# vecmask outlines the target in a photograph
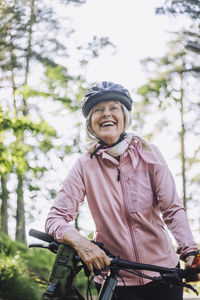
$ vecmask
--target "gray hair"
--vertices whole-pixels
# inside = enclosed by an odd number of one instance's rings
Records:
[[[86,147],[89,149],[93,147],[94,147],[95,144],[99,142],[98,136],[97,138],[94,133],[89,129],[91,121],[91,117],[93,112],[94,106],[89,113],[86,119],[85,127],[86,135],[86,136],[89,141],[89,147]],[[122,108],[124,115],[124,133],[127,130],[131,123],[131,112],[129,111],[128,110],[125,105],[118,101],[116,101]]]

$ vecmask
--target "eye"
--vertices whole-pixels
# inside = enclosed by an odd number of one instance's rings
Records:
[[[119,110],[119,107],[115,105],[111,107],[111,111],[112,110],[114,111]]]
[[[95,108],[94,111],[94,113],[98,113],[103,111],[103,109],[101,108]]]

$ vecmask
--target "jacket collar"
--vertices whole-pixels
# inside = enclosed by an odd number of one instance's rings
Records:
[[[130,155],[132,163],[134,169],[136,169],[137,165],[139,161],[139,157],[145,162],[151,164],[164,166],[163,160],[161,160],[161,158],[152,146],[148,143],[139,137],[137,136],[133,136],[130,144],[127,150]],[[119,161],[110,155],[105,151],[98,154],[96,155],[101,155],[102,159],[106,159],[110,161],[117,166],[119,166]]]

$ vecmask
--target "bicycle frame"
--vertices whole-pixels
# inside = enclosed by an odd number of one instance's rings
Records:
[[[189,288],[198,295],[198,293],[192,285],[185,283],[192,280],[187,280],[192,278],[193,274],[195,275],[200,272],[200,268],[192,268],[184,270],[177,268],[170,268],[148,264],[133,262],[121,259],[118,257],[111,254],[108,249],[104,248],[102,243],[95,242],[99,247],[103,249],[108,256],[112,258],[112,261],[110,265],[107,269],[110,270],[110,274],[106,276],[106,278],[99,293],[98,300],[111,300],[113,294],[118,281],[117,278],[120,270],[124,270],[141,271],[141,270],[152,271],[159,273],[159,276],[153,277],[145,275],[137,271],[137,276],[144,276],[152,281],[155,280],[171,285],[178,285]],[[39,247],[48,249],[52,252],[57,253],[57,250],[60,244],[52,238],[53,237],[43,232],[32,229],[29,231],[29,235],[39,239],[50,244],[47,247],[42,244],[32,244],[28,247]],[[77,263],[81,261],[80,258],[77,258]],[[183,279],[186,279],[186,282],[183,282]],[[85,264],[83,268],[86,268]]]

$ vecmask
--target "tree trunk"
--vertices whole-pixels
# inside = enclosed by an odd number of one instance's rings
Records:
[[[28,34],[29,32],[28,39],[28,44],[27,48],[26,61],[25,76],[24,85],[28,83],[28,79],[29,71],[30,62],[32,46],[32,28],[35,16],[34,17],[35,5],[35,0],[31,0],[30,3],[30,16]],[[27,99],[23,99],[24,101]]]
[[[1,207],[1,230],[7,234],[8,234],[8,197],[9,193],[6,185],[7,181],[7,177],[6,175],[2,175],[1,178],[1,190],[2,188],[1,198],[2,202]]]
[[[17,191],[17,204],[16,223],[16,240],[17,240],[21,242],[26,243],[25,223],[25,213],[24,206],[23,187],[23,178],[22,174],[18,173],[17,175],[18,183],[16,193]]]
[[[185,208],[187,208],[187,204],[186,187],[186,175],[185,160],[186,162],[185,153],[185,130],[184,117],[184,113],[183,92],[183,74],[180,75],[181,81],[181,88],[180,93],[181,91],[180,104],[181,123],[180,141],[181,139],[181,167],[182,171],[181,172],[182,176],[182,180],[183,202]]]
[[[17,205],[16,226],[16,240],[26,243],[25,222],[25,210],[24,206],[23,185],[23,175],[18,173],[17,175],[18,179],[17,196]],[[27,85],[28,81],[29,69],[31,53],[32,41],[32,28],[34,16],[34,11],[35,9],[34,4],[34,0],[30,0],[30,16],[28,32],[29,32],[28,39],[27,51],[26,58],[25,77],[24,81],[24,85]],[[23,103],[22,112],[24,116],[26,116],[28,112],[28,110],[26,102],[27,99],[23,96]],[[24,139],[24,135],[22,132],[21,140],[23,143]],[[20,138],[20,135],[17,137]]]

